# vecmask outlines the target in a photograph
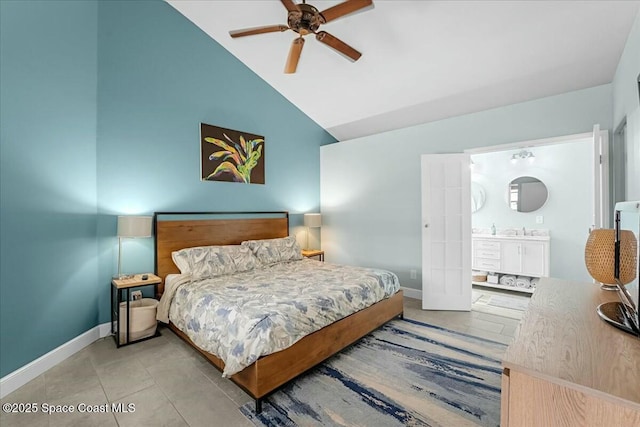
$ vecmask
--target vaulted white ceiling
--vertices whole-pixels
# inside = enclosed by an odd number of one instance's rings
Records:
[[[363,56],[354,64],[312,37],[307,37],[296,74],[284,74],[283,70],[290,45],[296,34],[290,31],[231,39],[229,30],[273,24],[286,24],[287,12],[279,0],[232,1],[168,0],[170,4],[203,30],[310,117],[340,140],[344,140],[603,84],[611,82],[626,41],[640,6],[640,1],[426,1],[374,0],[374,8],[329,22],[320,27],[362,52]],[[321,11],[341,1],[308,0]]]

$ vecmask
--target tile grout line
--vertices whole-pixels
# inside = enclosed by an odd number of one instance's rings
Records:
[[[88,357],[89,361],[99,382],[107,402],[107,404],[110,404],[111,402],[108,395],[107,396],[106,390],[98,372],[95,364],[91,357]],[[110,413],[118,427],[120,426],[116,416],[112,413],[110,411]]]
[[[155,378],[148,370],[146,366],[143,365],[143,368],[152,379],[153,381],[153,386],[151,384],[150,386],[143,389],[143,391],[154,386],[162,393],[165,398],[171,405],[174,409],[178,415],[184,422],[187,426],[191,426],[190,425],[187,421],[183,416],[183,415],[174,404],[174,402],[169,398],[160,385],[156,383]],[[133,393],[128,396],[130,396],[136,393]]]
[[[210,382],[226,396],[234,405],[238,405],[238,404],[232,397],[227,394],[225,390],[221,388],[218,384],[206,375],[200,368],[200,366],[196,366],[196,367],[205,378]],[[238,410],[239,408],[244,405],[239,405]],[[234,386],[236,386],[235,383]],[[210,365],[213,366],[215,365]]]
[[[211,383],[224,394],[225,397],[231,401],[234,405],[238,405],[238,403],[221,387],[204,372],[201,368],[202,364],[196,362],[196,368],[200,373],[202,375]],[[204,360],[205,361],[215,368],[215,366],[208,361],[203,355],[190,348],[199,359],[200,361]],[[239,409],[242,405],[241,405],[236,408]],[[235,384],[233,385],[238,387]]]

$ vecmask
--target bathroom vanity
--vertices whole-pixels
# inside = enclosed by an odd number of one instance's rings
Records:
[[[476,270],[536,278],[549,276],[550,254],[550,237],[546,235],[542,236],[522,235],[516,236],[481,234],[473,234],[472,239],[472,268]],[[515,287],[485,282],[472,282],[476,284],[485,286],[531,293],[533,292],[533,288]]]

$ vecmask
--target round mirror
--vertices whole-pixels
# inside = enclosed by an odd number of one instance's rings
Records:
[[[473,182],[471,184],[471,205],[472,213],[476,212],[483,207],[486,198],[486,194],[484,188],[479,183]]]
[[[548,197],[548,191],[546,186],[543,182],[536,178],[528,176],[522,176],[511,181],[508,188],[508,202],[511,209],[520,212],[532,212],[537,210],[544,205]]]

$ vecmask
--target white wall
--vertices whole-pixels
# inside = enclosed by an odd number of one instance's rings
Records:
[[[321,147],[321,208],[323,216],[322,241],[327,261],[340,263],[387,268],[398,274],[403,286],[421,289],[420,155],[424,153],[445,153],[460,152],[465,149],[558,136],[591,132],[593,125],[599,123],[602,129],[611,129],[611,85],[597,87],[420,125]],[[573,236],[574,241],[584,243],[584,234]],[[418,270],[417,279],[411,279],[410,270]],[[576,250],[584,251],[576,242]]]
[[[618,66],[612,85],[613,95],[613,124],[616,128],[626,117],[627,122],[626,171],[626,200],[640,200],[640,106],[638,96],[638,86],[637,79],[640,72],[640,14],[638,14],[629,36]]]
[[[535,160],[532,164],[527,160],[514,163],[510,161],[512,155],[520,150],[510,150],[472,155],[474,166],[471,178],[485,189],[486,197],[485,205],[472,215],[472,227],[477,228],[490,228],[493,222],[498,229],[511,228],[520,229],[524,227],[528,230],[535,228],[549,229],[551,236],[551,256],[550,275],[557,278],[589,281],[590,277],[584,265],[584,247],[592,220],[593,201],[592,188],[593,173],[592,148],[591,139],[581,141],[529,148],[535,155]],[[539,179],[546,185],[548,192],[547,202],[539,209],[533,212],[517,212],[510,209],[507,200],[507,189],[510,181],[520,176],[531,176]],[[535,219],[541,215],[545,223],[537,224]]]

